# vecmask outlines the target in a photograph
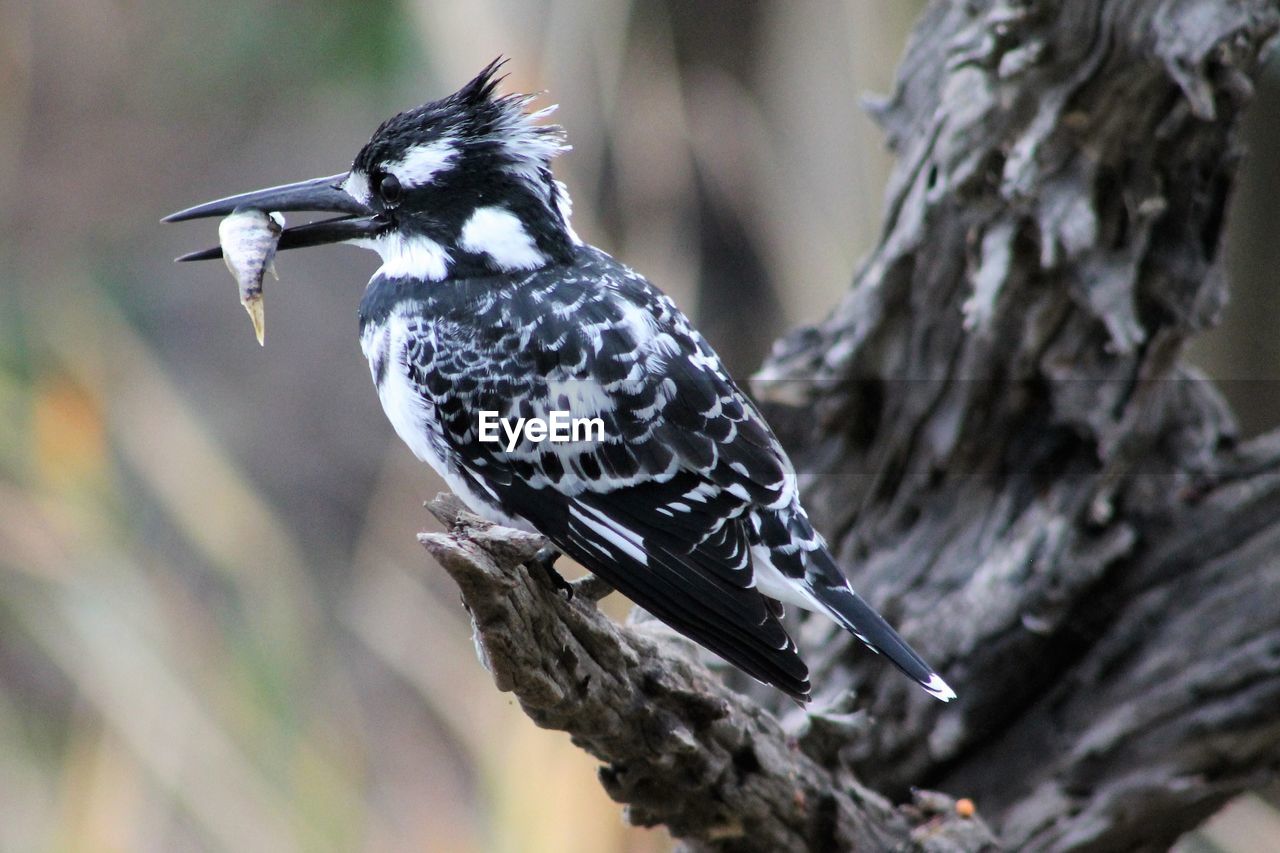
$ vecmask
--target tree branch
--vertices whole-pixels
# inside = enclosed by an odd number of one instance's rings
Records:
[[[563,602],[513,568],[526,552],[519,536],[468,522],[424,541],[460,584],[499,687],[514,691],[537,723],[562,729],[607,764],[601,779],[640,824],[664,823],[699,847],[794,850],[950,844],[961,850],[982,846],[981,827],[944,810],[923,822],[889,803],[922,784],[973,798],[1004,844],[1020,850],[1161,850],[1232,796],[1275,776],[1280,748],[1280,434],[1237,447],[1232,419],[1212,387],[1179,361],[1187,339],[1213,322],[1226,294],[1217,252],[1236,161],[1236,127],[1265,50],[1280,29],[1280,7],[1266,0],[935,0],[917,25],[893,96],[874,108],[897,155],[882,239],[831,318],[780,341],[754,387],[797,464],[806,504],[865,597],[959,690],[959,701],[938,705],[820,618],[796,625],[823,713],[806,719],[775,692],[728,677],[742,692],[729,691],[670,640],[612,626],[583,601]]]
[[[813,682],[857,689],[869,714],[903,724],[875,726],[840,747],[865,782],[893,796],[918,783],[972,795],[1005,844],[1017,849],[1161,850],[1232,796],[1274,774],[1279,753],[1280,613],[1270,606],[1280,589],[1277,437],[1235,448],[1233,421],[1211,385],[1178,361],[1187,339],[1212,323],[1226,296],[1217,253],[1236,161],[1236,125],[1280,18],[1275,3],[1207,0],[1091,0],[1071,3],[932,3],[916,29],[894,97],[875,108],[900,159],[891,184],[884,236],[843,304],[820,326],[798,331],[777,346],[755,389],[768,400],[804,402],[801,418],[770,409],[803,472],[805,500],[855,572],[857,586],[959,690],[960,700],[944,710],[915,702],[832,634],[836,648]]]
[[[442,495],[429,506],[450,532],[422,534],[418,538],[457,583],[475,628],[477,648],[500,690],[512,692],[537,725],[569,732],[574,743],[604,762],[599,779],[613,799],[627,804],[630,821],[647,826],[663,824],[695,849],[759,851],[860,849],[971,851],[993,848],[993,838],[979,820],[960,816],[950,798],[921,794],[912,805],[898,807],[857,783],[846,770],[824,767],[806,756],[799,744],[839,721],[806,722],[793,738],[770,712],[725,685],[689,655],[687,642],[653,622],[630,628],[619,627],[581,594],[569,600],[524,565],[545,542],[542,537],[492,525],[464,511],[452,496]]]

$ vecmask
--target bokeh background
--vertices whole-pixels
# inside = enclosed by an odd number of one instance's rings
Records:
[[[413,537],[430,524],[421,504],[443,487],[395,438],[380,409],[356,340],[355,305],[377,258],[346,246],[283,254],[266,296],[267,348],[257,348],[231,279],[219,263],[175,266],[170,258],[217,240],[213,222],[160,227],[162,214],[220,195],[341,171],[383,117],[452,91],[498,54],[511,57],[507,90],[546,91],[575,147],[556,167],[573,192],[578,233],[648,274],[686,308],[743,378],[785,328],[823,316],[875,240],[889,157],[858,98],[888,91],[918,0],[502,0],[366,2],[206,0],[0,0],[0,851],[196,850],[663,851],[672,845],[665,833],[628,828],[595,782],[593,762],[561,734],[537,730],[479,668],[456,594]],[[1248,132],[1253,143],[1229,228],[1234,300],[1221,327],[1196,346],[1195,358],[1224,384],[1250,434],[1280,422],[1280,339],[1274,333],[1280,192],[1280,74],[1264,78]],[[1272,849],[1280,830],[1263,798],[1248,796],[1182,847],[1188,851]]]

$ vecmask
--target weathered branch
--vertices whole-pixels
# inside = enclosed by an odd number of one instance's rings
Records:
[[[1270,606],[1280,591],[1280,456],[1273,438],[1235,449],[1232,422],[1212,387],[1178,362],[1185,340],[1211,323],[1226,296],[1217,253],[1236,161],[1235,127],[1280,16],[1275,3],[1204,0],[1095,0],[1069,3],[933,3],[916,30],[894,98],[876,108],[898,155],[883,238],[845,301],[823,325],[796,333],[778,346],[758,388],[763,397],[801,399],[824,415],[818,427],[791,430],[787,440],[810,477],[804,492],[863,589],[960,691],[960,702],[943,710],[918,702],[843,647],[814,681],[859,689],[870,715],[904,723],[870,727],[840,750],[866,783],[892,795],[918,783],[973,796],[1004,842],[1016,849],[1160,850],[1232,796],[1274,773],[1280,753],[1280,609]]]
[[[727,687],[686,653],[687,643],[664,629],[622,628],[598,611],[586,596],[565,597],[524,565],[545,542],[541,537],[491,525],[469,514],[443,495],[430,508],[450,528],[448,534],[421,533],[421,542],[457,583],[475,627],[477,647],[499,690],[512,692],[537,725],[569,732],[576,744],[604,762],[599,777],[612,798],[627,804],[629,820],[640,825],[663,824],[689,844],[727,850],[882,850],[972,851],[992,847],[992,837],[979,820],[960,816],[949,798],[923,794],[911,805],[898,807],[857,783],[846,770],[822,766],[808,757],[772,714]],[[839,724],[818,719],[798,735],[802,743],[808,729]]]
[[[538,723],[564,729],[605,763],[604,784],[643,823],[663,822],[698,845],[766,849],[922,843],[930,827],[853,781],[900,800],[919,784],[974,798],[1004,845],[1021,850],[1160,850],[1232,796],[1275,776],[1280,753],[1280,435],[1237,446],[1231,417],[1210,385],[1179,361],[1186,340],[1213,322],[1226,294],[1217,255],[1236,160],[1235,129],[1265,50],[1280,28],[1280,7],[1266,0],[937,0],[918,23],[894,96],[875,108],[897,156],[882,239],[833,316],[780,342],[755,387],[798,464],[805,500],[860,589],[961,693],[949,707],[930,700],[821,619],[797,626],[821,707],[842,709],[795,724],[794,748],[776,718],[803,717],[774,691],[735,681],[750,699],[727,690],[668,644],[614,627],[582,602],[563,603],[517,570],[519,540],[473,524],[425,541],[461,585],[500,688],[512,689]],[[945,815],[933,818],[956,850],[981,845],[980,826]]]

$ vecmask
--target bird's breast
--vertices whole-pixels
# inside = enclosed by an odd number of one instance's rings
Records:
[[[418,317],[393,314],[383,323],[365,323],[360,343],[369,363],[381,404],[396,433],[416,457],[430,465],[456,495],[463,499],[472,511],[494,522],[529,531],[534,530],[526,521],[505,511],[492,496],[478,491],[460,469],[456,455],[451,449],[443,433],[444,428],[434,399],[425,385],[440,376],[435,374],[430,325]]]
[[[446,462],[443,443],[431,398],[414,381],[407,356],[412,344],[409,330],[393,316],[383,323],[368,323],[362,332],[361,345],[367,360],[383,409],[397,434],[418,458],[426,462],[443,475]]]

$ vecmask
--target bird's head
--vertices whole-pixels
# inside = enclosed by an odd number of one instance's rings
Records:
[[[495,95],[502,60],[496,60],[454,94],[397,115],[383,123],[356,156],[349,172],[224,198],[171,214],[165,222],[226,215],[245,207],[267,211],[325,211],[343,215],[286,229],[281,236],[279,250],[337,242],[352,243],[376,250],[383,258],[382,274],[433,279],[534,269],[567,259],[576,240],[569,222],[570,205],[566,189],[552,176],[551,159],[567,148],[561,127],[540,123],[554,108],[526,113],[532,95]],[[200,260],[222,256],[219,248],[185,255],[178,260]]]

